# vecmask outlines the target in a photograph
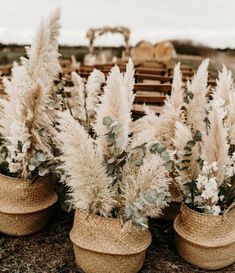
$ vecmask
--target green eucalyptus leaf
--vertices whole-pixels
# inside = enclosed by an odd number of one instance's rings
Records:
[[[28,168],[30,171],[34,171],[36,168],[36,166],[34,165],[29,164],[28,167]]]
[[[175,163],[171,160],[167,161],[164,165],[165,167],[169,172],[173,170],[174,164]]]
[[[110,175],[111,174],[113,173],[115,169],[115,165],[113,164],[108,164],[107,167],[107,171]]]
[[[196,134],[195,134],[193,139],[196,141],[201,141],[202,139],[202,133],[200,131],[196,131]]]
[[[112,119],[108,116],[106,117],[104,117],[103,120],[103,125],[110,126],[112,123]]]
[[[160,156],[162,157],[162,159],[166,160],[164,161],[169,161],[170,160],[170,156],[168,152],[164,151],[163,151]]]
[[[192,92],[188,91],[187,94],[188,97],[192,100],[194,96],[194,94]]]
[[[186,146],[191,148],[195,146],[196,142],[195,140],[192,140],[188,141],[186,145],[188,145]]]
[[[43,162],[45,162],[47,159],[46,155],[42,153],[37,153],[36,157],[38,161]]]
[[[113,144],[115,141],[115,134],[114,133],[110,131],[111,132],[107,133],[106,137],[107,141],[109,144]]]
[[[139,159],[135,161],[135,165],[137,166],[141,166],[143,163],[143,159]]]
[[[45,168],[46,169],[40,169],[38,172],[39,176],[44,176],[49,173],[49,169]]]
[[[191,153],[187,153],[183,155],[186,157],[189,157],[193,154]]]
[[[158,154],[159,153],[163,153],[166,149],[166,146],[162,144],[158,144],[157,149]]]
[[[185,97],[183,101],[187,104],[189,103],[189,101],[188,97]]]
[[[157,146],[158,148],[157,144],[153,144],[150,148],[150,152],[152,153],[156,153],[157,151]]]
[[[190,160],[186,159],[182,160],[181,159],[181,163],[190,163]]]

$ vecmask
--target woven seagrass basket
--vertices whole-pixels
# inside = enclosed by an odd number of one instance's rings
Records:
[[[202,268],[214,270],[223,268],[235,262],[235,209],[234,207],[229,210],[223,215],[219,216],[207,215],[192,210],[184,204],[182,204],[180,213],[175,220],[174,224],[176,247],[179,254],[183,258],[188,262]]]
[[[42,229],[47,223],[53,206],[56,202],[58,198],[57,194],[54,191],[50,176],[42,177],[34,181],[15,178],[0,175],[0,232],[2,232],[11,235],[19,236],[32,234]]]
[[[93,215],[88,215],[78,210],[76,210],[73,227],[70,233],[70,238],[73,243],[75,256],[77,265],[86,273],[137,273],[143,265],[147,248],[151,242],[151,235],[148,230],[144,231],[138,229],[132,226],[127,227],[123,226],[120,220],[111,218],[106,218]]]

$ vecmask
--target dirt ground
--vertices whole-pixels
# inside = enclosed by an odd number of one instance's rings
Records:
[[[68,235],[72,225],[73,215],[64,213],[58,208],[56,208],[47,227],[39,233],[30,236],[20,237],[11,237],[6,235],[0,234],[0,273],[77,273],[81,272],[75,266],[72,246]],[[211,272],[190,266],[178,256],[174,247],[174,238],[172,224],[165,221],[155,221],[151,222],[151,227],[153,238],[153,242],[147,253],[145,264],[140,273],[178,273]],[[213,271],[215,273],[235,273],[235,263],[233,265],[223,270]]]

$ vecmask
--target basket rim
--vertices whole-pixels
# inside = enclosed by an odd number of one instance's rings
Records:
[[[1,176],[7,179],[13,180],[14,182],[18,181],[20,181],[16,183],[23,182],[23,181],[25,182],[34,183],[38,183],[35,181],[39,181],[51,176],[53,175],[51,174],[47,174],[43,176],[40,176],[36,178],[33,180],[34,179],[25,178],[25,179],[23,178],[15,177],[8,175],[7,175],[0,173],[0,178]]]
[[[229,246],[233,244],[235,244],[235,239],[231,242],[222,244],[212,245],[206,244],[208,245],[200,244],[198,243],[190,240],[182,235],[177,228],[177,227],[176,223],[175,225],[176,219],[179,217],[177,216],[173,224],[174,229],[178,236],[182,237],[180,238],[182,239],[193,245],[201,247],[208,249],[214,248],[213,249],[222,247]]]
[[[208,217],[213,218],[211,217],[216,218],[223,218],[225,215],[226,210],[222,215],[217,215],[207,214],[200,212],[197,211],[192,209],[183,201],[181,203],[181,207],[184,207],[192,213],[197,214],[195,215],[200,215],[200,217],[206,217],[204,218]]]
[[[58,195],[54,190],[46,197],[45,202],[39,203],[33,203],[35,204],[31,206],[17,205],[16,203],[10,204],[12,203],[7,203],[7,207],[4,202],[0,202],[0,212],[3,213],[11,215],[24,214],[28,214],[41,211],[46,209],[54,205],[58,200]],[[38,187],[40,188],[43,184],[41,183],[47,183],[44,185],[48,185],[51,183],[50,178],[53,176],[50,174],[44,175],[46,176],[39,177],[34,181],[30,179],[25,179],[8,176],[4,175],[0,173],[0,181],[2,176],[5,180],[6,181],[0,182],[1,185],[3,185],[3,189],[9,185],[10,185],[14,188],[22,187],[22,191],[25,188]],[[1,191],[3,193],[4,191],[5,190]]]
[[[146,251],[146,250],[150,245],[152,241],[152,236],[150,231],[149,230],[149,229],[142,231],[146,234],[147,238],[147,241],[144,247],[141,247],[141,249],[133,251],[125,252],[122,253],[118,252],[117,253],[113,251],[107,251],[100,249],[99,249],[96,251],[95,249],[88,246],[87,247],[83,245],[82,246],[78,244],[76,237],[76,231],[74,235],[74,224],[69,234],[70,238],[70,239],[74,245],[75,244],[78,247],[88,251],[91,251],[97,253],[109,255],[116,255],[123,256],[132,255]],[[77,211],[76,213],[80,213],[80,211],[84,215],[87,213],[87,216],[90,217],[98,219],[100,219],[103,221],[114,223],[123,226],[123,223],[121,219],[119,218],[105,217],[93,214],[88,214],[85,210],[83,210],[77,209]],[[139,229],[134,226],[132,226],[134,229],[140,231]],[[74,219],[75,220],[79,215],[75,216],[77,215],[75,214]]]

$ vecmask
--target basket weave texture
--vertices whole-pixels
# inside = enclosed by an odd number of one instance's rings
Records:
[[[199,267],[209,269],[219,269],[227,266],[235,262],[235,207],[228,211],[223,215],[218,216],[208,215],[194,211],[189,208],[184,204],[182,204],[180,213],[174,221],[174,226],[176,243],[176,247],[179,253],[186,261]]]
[[[21,214],[32,213],[41,210],[45,209],[51,206],[57,201],[58,197],[53,188],[53,183],[51,183],[51,177],[49,176],[39,178],[34,181],[21,179],[0,175],[0,212],[12,214]]]
[[[49,176],[38,179],[33,182],[29,180],[24,180],[0,175],[0,232],[6,233],[6,234],[19,236],[32,234],[42,229],[47,223],[49,219],[52,207],[59,198],[53,189],[53,183],[51,183],[51,177]]]
[[[131,226],[125,227],[120,220],[111,218],[106,218],[93,215],[88,215],[79,210],[76,210],[73,227],[70,233],[70,238],[74,245],[75,258],[78,265],[85,273],[100,273],[104,272],[121,273],[135,273],[139,271],[144,262],[147,247],[151,244],[151,233],[147,230],[143,231]]]

